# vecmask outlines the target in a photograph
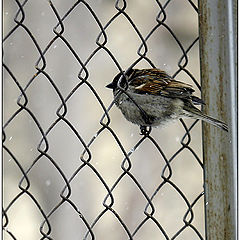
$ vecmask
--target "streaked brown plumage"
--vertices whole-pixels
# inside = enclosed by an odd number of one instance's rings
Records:
[[[152,69],[130,69],[125,75],[127,79],[119,73],[107,87],[113,89],[116,104],[122,112],[126,119],[141,126],[157,126],[163,124],[168,121],[185,117],[203,120],[223,129],[224,130],[228,131],[228,128],[226,124],[220,121],[203,114],[199,109],[194,106],[194,104],[205,104],[201,99],[193,95],[194,90],[191,85],[175,80],[165,72],[159,69],[154,68]],[[119,94],[119,86],[126,90]],[[120,78],[122,82],[119,82]]]

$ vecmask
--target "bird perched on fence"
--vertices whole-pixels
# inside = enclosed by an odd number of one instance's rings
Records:
[[[156,68],[151,69],[131,69],[124,73],[124,75],[120,73],[116,75],[112,82],[105,87],[113,89],[114,98],[115,103],[127,120],[142,127],[152,127],[161,125],[172,120],[188,117],[187,118],[199,119],[214,125],[228,132],[228,127],[225,123],[204,114],[197,108],[193,105],[199,105],[204,104],[203,100],[193,95],[194,90],[191,85],[175,80],[165,72]]]

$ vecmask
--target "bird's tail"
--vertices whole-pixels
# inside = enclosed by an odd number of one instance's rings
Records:
[[[214,125],[215,126],[220,128],[228,132],[228,125],[225,123],[219,120],[213,118],[204,114],[202,114],[201,117],[202,120],[209,123]]]
[[[228,132],[228,125],[225,123],[221,121],[211,117],[204,114],[198,109],[194,107],[187,108],[189,107],[185,108],[186,106],[184,107],[189,113],[190,111],[193,115],[191,116],[194,117],[194,118],[202,120],[211,124],[224,130]]]

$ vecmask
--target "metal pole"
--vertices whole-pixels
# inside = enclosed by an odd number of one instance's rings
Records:
[[[229,129],[228,133],[212,126],[203,123],[203,143],[204,165],[205,210],[206,239],[211,240],[237,240],[237,69],[237,46],[236,25],[237,2],[233,0],[199,0],[200,61],[201,69],[202,96],[207,105],[204,108],[205,113],[228,123]]]

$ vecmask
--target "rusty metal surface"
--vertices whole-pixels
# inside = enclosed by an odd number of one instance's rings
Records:
[[[232,1],[212,0],[199,1],[200,48],[201,70],[202,96],[207,105],[204,108],[205,113],[228,123],[229,127],[229,132],[227,133],[203,123],[203,142],[204,164],[205,192],[206,236],[207,239],[230,240],[237,239],[237,235],[236,230],[237,226],[236,217],[236,200],[237,196],[236,189],[237,147],[237,123],[236,119],[237,115],[236,90],[236,69],[235,65],[236,59],[236,38],[234,32],[234,12],[236,9],[232,7]]]

